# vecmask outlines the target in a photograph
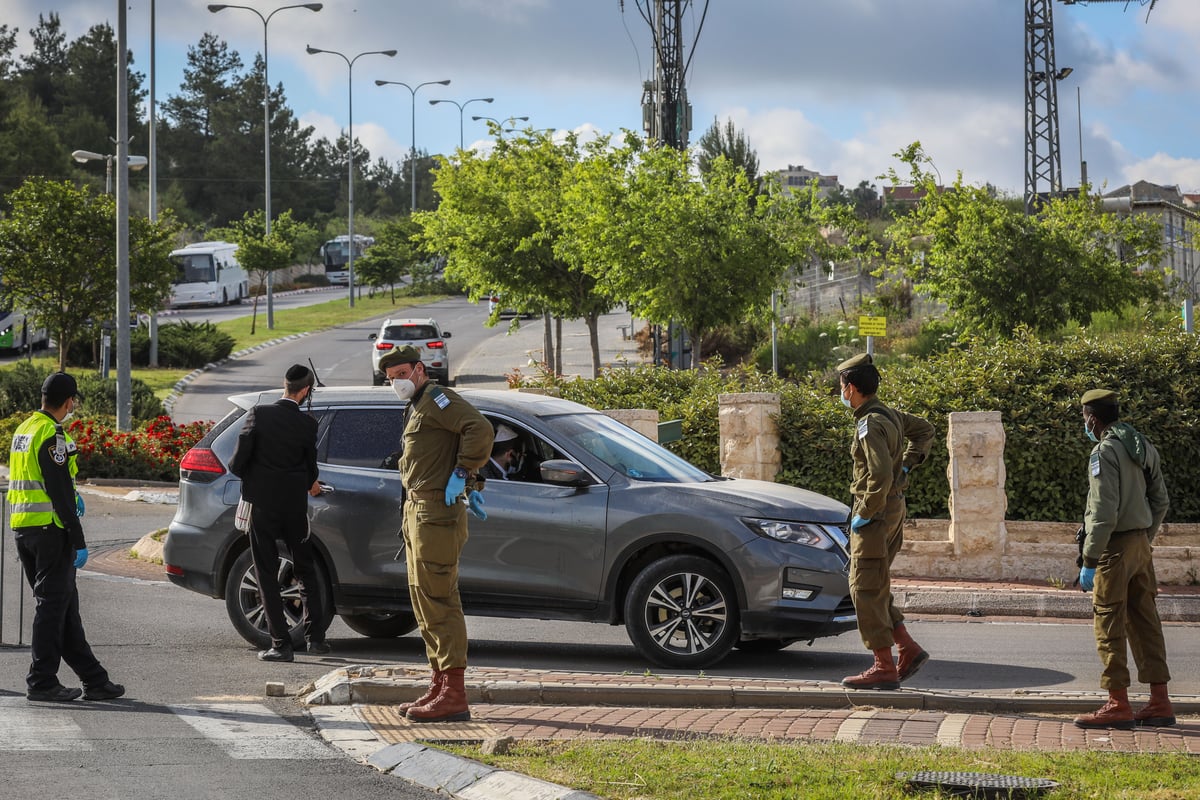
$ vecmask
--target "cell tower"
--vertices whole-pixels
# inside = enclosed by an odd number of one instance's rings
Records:
[[[1026,107],[1025,212],[1032,215],[1043,201],[1062,192],[1062,181],[1057,90],[1057,83],[1072,72],[1071,67],[1057,68],[1055,58],[1052,0],[1026,0],[1025,21],[1025,103]],[[1133,3],[1152,9],[1158,0],[1060,0],[1066,5],[1120,2],[1127,6]]]
[[[687,100],[686,77],[691,58],[690,53],[686,57],[682,31],[684,13],[693,0],[635,0],[636,9],[651,28],[654,56],[654,78],[643,83],[642,107],[643,127],[650,139],[677,149],[686,149],[692,120],[691,107]],[[692,44],[692,54],[702,28],[708,5],[706,0]],[[623,11],[624,0],[620,4]]]

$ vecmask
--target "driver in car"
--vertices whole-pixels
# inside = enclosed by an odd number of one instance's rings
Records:
[[[519,479],[524,460],[524,449],[521,445],[519,434],[507,425],[501,423],[496,425],[494,442],[489,460],[479,471],[484,480],[500,480]]]

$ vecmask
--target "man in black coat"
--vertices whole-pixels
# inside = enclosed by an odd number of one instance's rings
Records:
[[[259,660],[293,662],[293,647],[284,613],[278,580],[279,566],[278,541],[282,541],[291,555],[302,605],[302,622],[308,653],[329,653],[324,633],[329,623],[323,617],[309,533],[306,495],[320,495],[316,454],[317,420],[300,409],[300,403],[311,397],[316,378],[311,370],[299,363],[286,370],[283,397],[273,404],[256,406],[247,413],[230,466],[231,472],[242,479],[242,498],[252,504],[250,545],[272,646],[258,654]]]

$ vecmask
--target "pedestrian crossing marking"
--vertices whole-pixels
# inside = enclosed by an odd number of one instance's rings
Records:
[[[54,751],[84,751],[94,749],[93,743],[86,738],[81,728],[72,719],[69,712],[56,705],[40,703],[34,704],[19,696],[19,698],[0,698],[0,751],[9,752]]]
[[[310,736],[263,705],[246,703],[177,704],[168,707],[182,720],[235,759],[327,759],[340,758],[341,754]]]

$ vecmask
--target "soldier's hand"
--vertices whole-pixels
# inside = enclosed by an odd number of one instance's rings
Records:
[[[487,515],[483,508],[485,502],[485,498],[481,492],[472,490],[467,496],[469,512],[477,518],[481,520],[487,520]]]
[[[463,493],[468,475],[465,469],[461,467],[456,467],[449,478],[445,490],[445,502],[446,506],[452,506]]]
[[[1094,587],[1095,568],[1085,567],[1081,567],[1079,578],[1079,584],[1082,590],[1087,591],[1092,591]]]
[[[871,519],[863,518],[858,515],[854,515],[850,524],[851,531],[857,531],[871,522]]]

